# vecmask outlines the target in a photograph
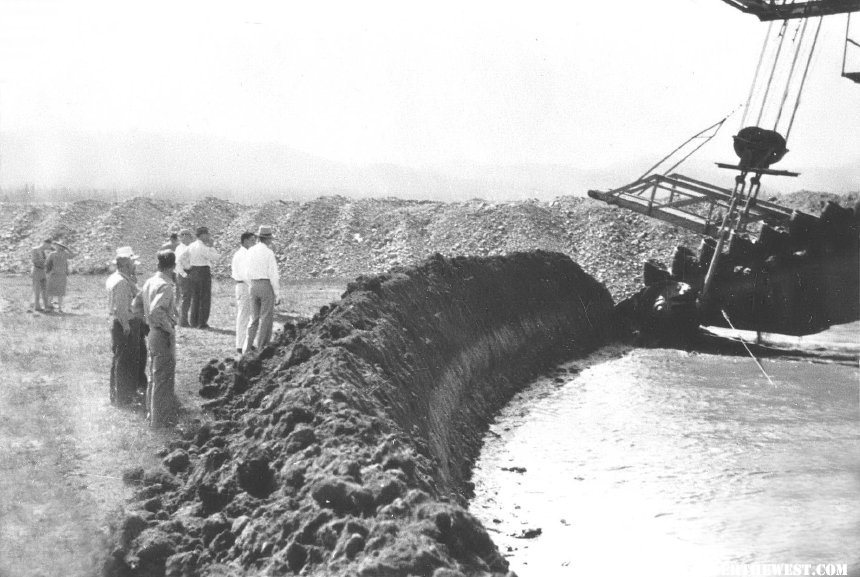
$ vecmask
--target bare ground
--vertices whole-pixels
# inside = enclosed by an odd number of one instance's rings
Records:
[[[146,426],[141,413],[117,409],[109,404],[107,380],[110,354],[102,276],[72,276],[64,314],[32,313],[29,277],[14,275],[0,276],[0,577],[97,575],[105,550],[109,518],[132,492],[122,481],[122,471],[134,467],[149,467],[158,462],[157,450],[180,432],[174,429],[153,431]],[[211,358],[229,356],[234,349],[232,281],[217,281],[213,287],[212,331],[184,330],[178,334],[177,395],[188,412],[180,430],[204,420],[197,391],[199,369]],[[344,282],[289,284],[282,292],[285,303],[279,308],[281,322],[287,318],[310,315],[321,306],[339,298]]]

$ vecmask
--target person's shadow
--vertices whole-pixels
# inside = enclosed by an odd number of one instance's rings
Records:
[[[278,312],[276,311],[274,314],[274,321],[279,323],[286,324],[290,322],[295,322],[305,318],[307,318],[300,315]]]
[[[207,332],[211,332],[220,334],[231,335],[235,335],[237,331],[233,330],[224,329],[220,328],[210,327],[204,330]]]

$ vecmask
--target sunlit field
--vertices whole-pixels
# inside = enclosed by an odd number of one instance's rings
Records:
[[[105,552],[108,521],[130,491],[121,481],[122,472],[129,467],[157,465],[156,451],[184,428],[192,427],[209,418],[200,410],[201,399],[197,394],[199,369],[211,359],[233,357],[235,316],[233,280],[214,281],[210,330],[181,329],[177,337],[177,368],[176,393],[186,412],[176,429],[151,430],[146,426],[142,412],[114,408],[108,401],[108,378],[111,358],[104,281],[102,276],[70,276],[64,314],[33,313],[29,276],[0,276],[0,576],[89,576],[98,574],[98,565]],[[288,283],[281,289],[282,304],[276,309],[276,330],[285,319],[312,315],[320,306],[338,300],[346,284],[345,280],[307,283]]]

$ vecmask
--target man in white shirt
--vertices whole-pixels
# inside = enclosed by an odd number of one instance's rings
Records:
[[[178,232],[179,243],[174,250],[176,261],[175,274],[176,278],[175,291],[175,299],[179,306],[180,313],[179,318],[179,326],[184,327],[189,327],[188,318],[191,300],[191,292],[187,268],[190,269],[190,265],[186,254],[189,246],[193,241],[193,235],[189,229],[183,229]]]
[[[274,306],[279,303],[279,274],[277,262],[271,247],[273,236],[271,226],[260,226],[257,233],[258,243],[250,248],[245,258],[245,273],[250,285],[249,295],[250,303],[250,320],[247,328],[246,339],[244,343],[244,352],[265,346],[270,341],[272,330],[274,314]]]
[[[245,268],[245,261],[248,251],[256,242],[256,236],[250,232],[243,232],[240,238],[240,247],[233,255],[231,266],[231,275],[235,282],[235,290],[237,310],[236,323],[236,348],[239,355],[243,352],[249,320],[250,312],[249,285]]]
[[[183,262],[187,264],[191,296],[188,322],[192,328],[209,329],[208,321],[211,305],[211,269],[218,261],[220,256],[213,246],[213,242],[207,227],[201,226],[196,229],[197,240],[191,243],[183,257]]]

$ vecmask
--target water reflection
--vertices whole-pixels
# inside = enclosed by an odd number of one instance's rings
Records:
[[[858,410],[859,370],[851,367],[779,360],[762,361],[775,384],[771,385],[749,358],[690,354],[667,350],[637,350],[593,365],[560,386],[547,378],[513,401],[496,421],[475,471],[476,497],[471,505],[519,575],[558,575],[597,571],[606,574],[717,575],[722,563],[860,562],[860,420]],[[539,537],[525,540],[513,536],[540,527]]]

